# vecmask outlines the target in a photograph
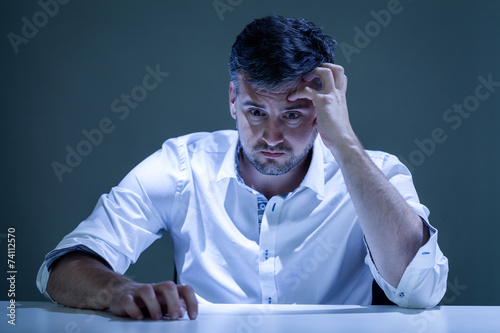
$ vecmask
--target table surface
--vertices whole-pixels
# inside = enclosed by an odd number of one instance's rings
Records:
[[[166,332],[207,333],[215,332],[220,333],[233,332],[242,333],[257,332],[261,333],[272,332],[304,332],[308,333],[325,332],[424,332],[428,333],[437,332],[469,333],[500,332],[500,306],[442,306],[427,310],[407,309],[394,306],[298,305],[200,304],[198,318],[193,321],[186,319],[171,321],[166,318],[159,321],[136,321],[126,318],[117,317],[106,311],[97,311],[73,309],[46,302],[25,302],[19,301],[15,303],[15,326],[8,323],[10,311],[7,307],[11,304],[3,300],[0,304],[5,314],[1,316],[0,332],[59,333],[139,332],[144,333]]]

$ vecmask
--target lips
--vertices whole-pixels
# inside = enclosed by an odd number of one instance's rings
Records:
[[[272,158],[276,158],[280,157],[285,154],[284,153],[274,152],[263,151],[261,152],[265,157]]]

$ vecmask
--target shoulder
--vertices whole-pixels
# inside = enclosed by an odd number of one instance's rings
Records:
[[[373,150],[364,150],[367,154],[374,162],[378,164],[381,163],[385,163],[389,161],[393,161],[398,159],[393,155],[389,153],[383,151]]]
[[[388,177],[395,174],[403,174],[410,175],[410,172],[406,166],[394,155],[383,151],[365,150],[369,157],[380,170]]]
[[[215,153],[226,152],[232,144],[236,141],[238,136],[237,131],[233,130],[219,130],[221,131],[209,132],[197,132],[185,135],[165,141],[163,145],[163,149],[173,148],[183,150],[192,153],[202,151],[210,153],[211,152]]]
[[[402,162],[394,155],[390,153],[384,151],[376,150],[365,150],[364,151],[373,162],[376,166],[382,170],[391,169],[395,167],[400,167],[407,169]],[[337,167],[339,166],[335,158],[331,152],[324,144],[318,135],[317,141],[315,143],[315,149],[318,149],[323,158],[323,163],[326,165],[333,165]]]
[[[238,136],[237,132],[233,130],[222,130],[214,132],[197,132],[169,139],[164,142],[161,148],[144,160],[132,170],[122,182],[124,184],[135,183],[139,180],[142,184],[147,183],[149,187],[155,187],[160,185],[162,179],[167,182],[174,184],[180,179],[186,177],[185,171],[191,169],[194,165],[207,171],[208,166],[214,166],[221,160],[233,142],[237,140]]]

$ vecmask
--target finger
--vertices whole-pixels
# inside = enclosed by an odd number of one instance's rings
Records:
[[[144,316],[141,310],[137,305],[134,300],[133,295],[128,294],[121,297],[118,301],[116,306],[114,305],[111,306],[110,309],[112,313],[118,316],[128,316],[136,320],[143,320]]]
[[[347,77],[345,76],[344,69],[342,66],[337,65],[329,63],[325,63],[320,66],[327,68],[328,68],[332,71],[335,88],[340,90],[345,91],[347,84]]]
[[[164,294],[158,293],[155,289],[156,295],[156,296],[160,305],[162,314],[163,316],[167,314],[168,312],[166,301],[163,295]]]
[[[303,80],[307,82],[312,82],[316,78],[320,79],[321,84],[321,88],[319,91],[310,86],[312,83],[299,90],[289,95],[288,100],[293,101],[302,98],[306,98],[314,101],[314,97],[318,95],[318,91],[321,94],[328,94],[332,92],[337,88],[334,76],[335,73],[342,72],[343,76],[343,68],[337,65],[325,63],[316,68],[314,71],[304,77]]]
[[[184,302],[190,319],[194,319],[197,317],[198,311],[198,302],[195,295],[194,291],[192,287],[188,285],[181,285],[183,286],[178,286],[178,289],[179,295]]]
[[[162,295],[166,303],[167,307],[167,313],[171,320],[176,320],[181,317],[181,304],[177,287],[174,282],[168,281],[167,282],[163,282],[156,285],[155,288],[156,292]]]
[[[322,83],[319,77],[319,76],[316,75],[311,73],[302,78],[303,81],[308,82],[307,86],[311,87],[312,88],[317,91],[321,91],[322,89]]]
[[[310,74],[309,74],[303,77],[302,79],[307,82],[312,81],[316,76],[312,73]]]
[[[312,88],[307,86],[292,93],[288,96],[288,100],[293,102],[294,101],[305,98],[306,99],[313,100],[315,94],[317,94],[317,91],[313,90]]]
[[[157,320],[162,319],[162,313],[160,305],[155,292],[151,285],[143,285],[138,291],[138,296],[144,303],[152,319]]]
[[[181,306],[180,309],[180,318],[183,318],[185,313],[186,313],[187,306],[185,301],[184,300],[180,295],[181,294],[179,294]]]
[[[332,69],[328,67],[322,67],[320,66],[315,69],[311,74],[312,74],[319,78],[321,82],[321,87],[322,85],[320,92],[323,93],[329,93],[333,91],[334,89],[334,79],[332,71]]]

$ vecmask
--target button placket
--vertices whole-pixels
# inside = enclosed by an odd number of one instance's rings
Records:
[[[259,245],[260,249],[259,258],[259,273],[263,303],[277,303],[277,290],[275,280],[276,233],[279,221],[279,217],[284,199],[282,197],[276,196],[270,199],[263,214]]]

